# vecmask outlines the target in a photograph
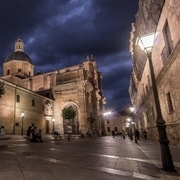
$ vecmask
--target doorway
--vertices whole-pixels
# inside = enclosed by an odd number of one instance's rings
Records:
[[[49,120],[46,120],[46,134],[49,134]]]

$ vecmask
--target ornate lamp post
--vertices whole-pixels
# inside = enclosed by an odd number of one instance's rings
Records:
[[[20,118],[21,116],[21,125],[22,123],[21,131],[21,135],[23,135],[23,121],[25,114],[26,113],[22,112]]]
[[[152,60],[152,51],[154,40],[156,35],[155,33],[151,33],[143,36],[138,37],[136,43],[146,54],[149,65],[150,74],[152,83],[152,87],[154,98],[157,116],[156,114],[156,126],[158,130],[160,146],[161,148],[162,170],[169,171],[175,172],[176,171],[173,164],[172,158],[169,147],[169,141],[167,137],[165,120],[163,118],[161,109],[160,105],[160,101],[158,93],[157,87],[154,70]]]
[[[125,122],[125,126],[126,128],[130,128],[131,126],[131,119],[129,118],[127,118]]]
[[[130,134],[131,133],[129,132],[133,132],[132,125],[132,120],[129,116],[127,119],[126,117],[126,124],[128,128],[128,131],[130,139],[133,140],[133,136],[132,133]]]

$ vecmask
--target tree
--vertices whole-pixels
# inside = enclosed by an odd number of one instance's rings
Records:
[[[71,105],[70,107],[64,108],[62,111],[62,115],[64,119],[68,119],[69,121],[70,124],[70,120],[75,118],[76,114],[76,112]]]
[[[0,81],[0,99],[5,92],[4,86],[4,82]]]

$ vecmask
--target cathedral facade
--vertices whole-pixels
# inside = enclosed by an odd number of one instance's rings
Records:
[[[180,107],[180,33],[180,0],[147,0],[149,1],[139,0],[139,9],[136,15],[135,22],[132,24],[132,28],[130,40],[130,50],[133,61],[133,70],[130,83],[129,92],[133,106],[135,107],[136,113],[136,124],[141,132],[145,129],[148,131],[148,138],[159,140],[156,124],[157,114],[153,93],[151,77],[149,64],[147,60],[147,56],[145,54],[136,44],[137,37],[151,33],[156,33],[154,44],[152,50],[152,60],[156,83],[160,101],[160,106],[163,118],[165,121],[167,134],[171,144],[180,146]]]
[[[7,134],[25,134],[28,127],[34,124],[37,128],[42,130],[44,134],[53,133],[53,131],[57,131],[62,134],[66,133],[67,120],[63,118],[62,113],[63,109],[70,107],[76,112],[75,118],[71,121],[71,125],[73,128],[73,134],[85,133],[90,129],[93,131],[99,131],[99,115],[103,110],[105,102],[102,92],[102,83],[101,85],[102,76],[98,69],[96,62],[92,56],[88,57],[81,64],[47,73],[34,73],[34,66],[31,59],[24,51],[24,44],[20,38],[15,43],[15,47],[14,52],[7,56],[3,64],[3,75],[0,79],[0,87],[2,92],[0,100],[0,106],[1,110],[0,117],[0,124]]]

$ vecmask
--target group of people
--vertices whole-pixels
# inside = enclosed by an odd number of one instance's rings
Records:
[[[31,142],[43,142],[42,139],[42,131],[40,128],[38,132],[37,133],[37,128],[36,125],[35,127],[33,123],[31,127],[30,125],[27,130],[27,138],[30,139]]]
[[[137,141],[138,140],[140,139],[140,133],[138,129],[135,129],[134,135],[134,139],[135,137]],[[145,141],[146,139],[147,141],[147,131],[144,129],[142,133]],[[129,135],[130,139],[133,140],[133,133],[131,130],[128,135]]]
[[[124,140],[126,136],[126,133],[123,129],[122,132],[117,133],[119,132],[116,131],[114,130],[113,129],[111,133],[113,138],[115,138],[115,136],[120,135]]]
[[[136,129],[134,133],[130,130],[131,131],[125,132],[123,129],[122,132],[120,134],[124,140],[126,136],[126,133],[130,139],[133,140],[133,135],[136,139],[137,140],[141,139],[140,138],[140,133],[138,129]],[[147,140],[147,131],[144,129],[142,133],[143,133],[144,140]],[[112,132],[112,137],[114,138],[116,134],[114,130]]]
[[[0,135],[4,135],[4,126],[0,126]]]

